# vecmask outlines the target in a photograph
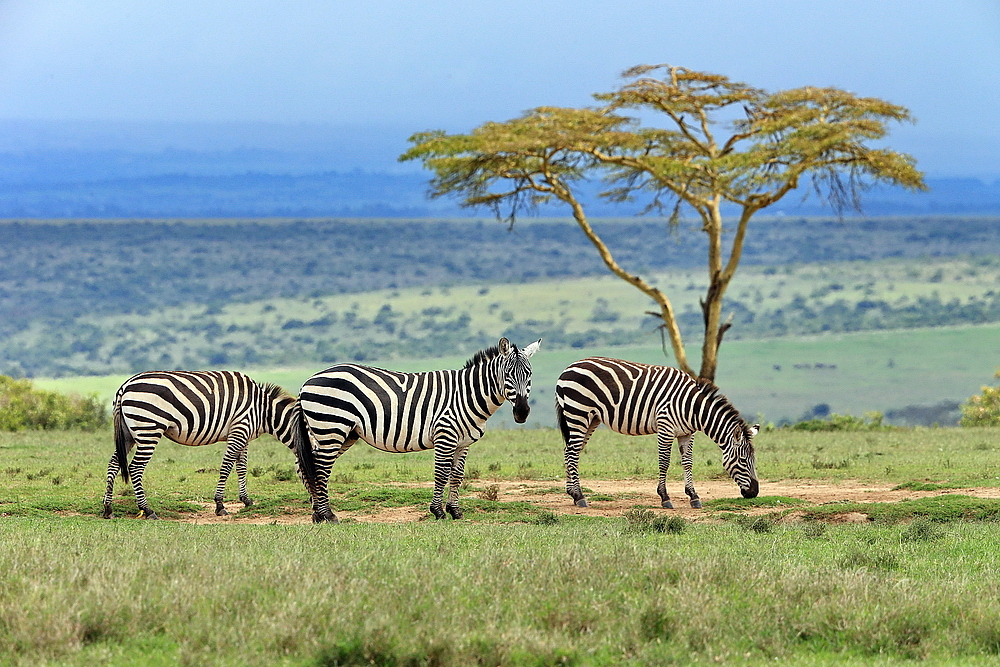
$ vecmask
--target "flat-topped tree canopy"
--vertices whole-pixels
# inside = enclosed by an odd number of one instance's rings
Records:
[[[771,93],[719,75],[667,65],[640,65],[623,73],[627,82],[614,92],[595,94],[600,106],[581,108],[539,107],[507,122],[487,122],[467,134],[450,135],[439,130],[412,135],[412,146],[400,160],[419,160],[434,173],[430,196],[458,196],[466,207],[486,206],[513,225],[518,213],[554,200],[568,205],[577,223],[593,244],[610,271],[652,298],[679,367],[694,376],[670,300],[662,291],[618,264],[609,248],[591,226],[579,196],[579,182],[590,175],[602,175],[609,186],[600,196],[616,201],[628,201],[643,193],[651,199],[646,211],[670,210],[669,219],[674,226],[686,210],[696,213],[708,238],[708,288],[701,302],[705,325],[699,376],[714,380],[721,340],[731,324],[722,320],[722,298],[738,267],[750,219],[757,212],[776,203],[808,177],[815,192],[840,213],[849,207],[859,208],[861,192],[878,183],[918,190],[927,188],[912,156],[874,145],[888,134],[887,123],[913,121],[907,108],[834,88],[805,87]],[[740,212],[729,248],[723,248],[722,206],[735,206]],[[662,126],[649,126],[627,112],[663,118]]]

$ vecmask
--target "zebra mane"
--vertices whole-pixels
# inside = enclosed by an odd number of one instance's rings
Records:
[[[475,355],[466,362],[463,368],[468,369],[495,358],[499,355],[499,347],[495,345],[475,353]],[[516,350],[516,346],[512,347]]]
[[[272,400],[287,396],[288,397],[295,398],[282,387],[274,383],[262,383],[258,382],[258,384],[261,388],[264,394],[268,399]]]
[[[734,419],[740,426],[744,434],[744,438],[748,441],[754,437],[750,427],[742,417],[740,413],[732,404],[726,396],[722,394],[720,388],[710,380],[705,378],[699,378],[694,381],[698,391],[708,400],[712,401],[720,408],[720,415]]]

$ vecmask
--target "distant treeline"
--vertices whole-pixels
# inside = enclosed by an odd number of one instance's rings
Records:
[[[34,321],[70,321],[82,315],[150,312],[163,307],[190,304],[214,306],[272,298],[314,296],[426,285],[529,282],[541,279],[605,275],[608,271],[577,225],[567,221],[540,222],[527,218],[510,227],[495,221],[331,220],[252,221],[16,222],[0,223],[0,335],[22,330]],[[743,263],[768,265],[891,258],[1000,254],[1000,218],[917,217],[856,220],[774,218],[757,220],[745,246]],[[705,254],[704,236],[688,222],[672,232],[663,220],[596,221],[595,225],[623,267],[633,272],[703,267]]]
[[[255,316],[227,314],[228,305],[279,299],[313,300],[380,289],[469,284],[482,285],[483,303],[497,300],[487,286],[606,275],[606,269],[576,225],[563,221],[521,221],[512,229],[492,221],[308,220],[302,221],[0,223],[0,373],[33,376],[126,372],[157,367],[259,366],[469,353],[506,335],[517,341],[544,337],[548,348],[649,343],[656,340],[652,318],[640,324],[618,305],[596,296],[571,317],[505,304],[487,324],[460,309],[416,306],[405,312],[385,301],[381,310],[358,311],[344,298],[333,299],[311,314],[290,314],[270,304],[253,305]],[[862,290],[834,274],[814,288],[800,288],[790,263],[981,255],[967,273],[993,272],[1000,254],[1000,219],[942,217],[851,221],[763,218],[749,240],[745,264],[767,266],[754,289],[733,288],[724,309],[735,316],[729,339],[1000,321],[1000,283],[992,283],[958,298],[926,289],[920,295]],[[705,250],[698,231],[669,232],[664,221],[599,221],[598,228],[625,267],[638,272],[701,267]],[[935,290],[962,277],[924,271],[926,260],[914,267]],[[701,328],[701,314],[689,303],[681,312],[682,328],[691,333]]]

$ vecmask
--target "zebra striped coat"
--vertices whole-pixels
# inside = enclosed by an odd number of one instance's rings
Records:
[[[116,393],[113,405],[113,415],[116,449],[109,463],[103,517],[111,519],[114,480],[120,470],[124,480],[132,482],[140,516],[153,519],[158,518],[147,502],[142,483],[144,471],[159,440],[164,436],[182,445],[198,446],[227,441],[214,498],[217,516],[228,514],[223,504],[223,494],[228,477],[235,464],[239,480],[239,497],[246,507],[252,504],[246,489],[247,444],[263,433],[270,433],[291,449],[295,449],[295,438],[300,436],[299,423],[301,419],[296,399],[276,385],[259,383],[242,373],[229,371],[165,371],[140,373],[127,380]],[[135,444],[136,453],[131,463],[127,464],[127,451]]]
[[[446,484],[449,490],[446,510],[456,520],[462,516],[457,500],[458,490],[464,478],[464,465],[469,445],[483,437],[485,421],[507,400],[512,402],[515,421],[522,424],[528,416],[531,373],[529,359],[538,349],[540,340],[520,350],[503,337],[498,345],[478,353],[461,369],[416,373],[402,373],[352,364],[336,365],[313,376],[303,385],[299,398],[303,415],[302,426],[314,440],[313,445],[298,451],[299,466],[313,499],[314,522],[337,521],[329,506],[327,485],[333,463],[359,439],[387,452],[415,452],[433,448],[435,452],[434,495],[430,510],[438,520],[445,517],[442,502]],[[306,435],[298,440],[304,445],[309,441]]]
[[[693,434],[701,430],[721,447],[724,467],[739,487],[744,498],[756,497],[759,491],[752,438],[760,427],[747,425],[736,410],[711,382],[694,379],[679,369],[592,356],[572,364],[559,377],[555,388],[557,419],[564,439],[567,492],[580,507],[587,507],[580,485],[578,470],[579,456],[596,427],[603,423],[616,432],[628,435],[657,435],[659,458],[659,478],[657,490],[663,507],[674,507],[666,490],[666,476],[670,461],[672,441],[677,439],[684,471],[686,493],[693,508],[702,506],[693,484],[692,461]]]

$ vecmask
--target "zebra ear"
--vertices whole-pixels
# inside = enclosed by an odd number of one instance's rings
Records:
[[[538,339],[538,340],[526,346],[522,351],[523,355],[527,358],[529,358],[535,354],[538,350],[542,339]]]
[[[755,436],[759,431],[760,427],[760,424],[755,424],[750,428],[751,436]]]
[[[510,342],[506,337],[502,337],[498,344],[498,350],[500,354],[505,356],[509,354],[512,350],[512,346]]]

